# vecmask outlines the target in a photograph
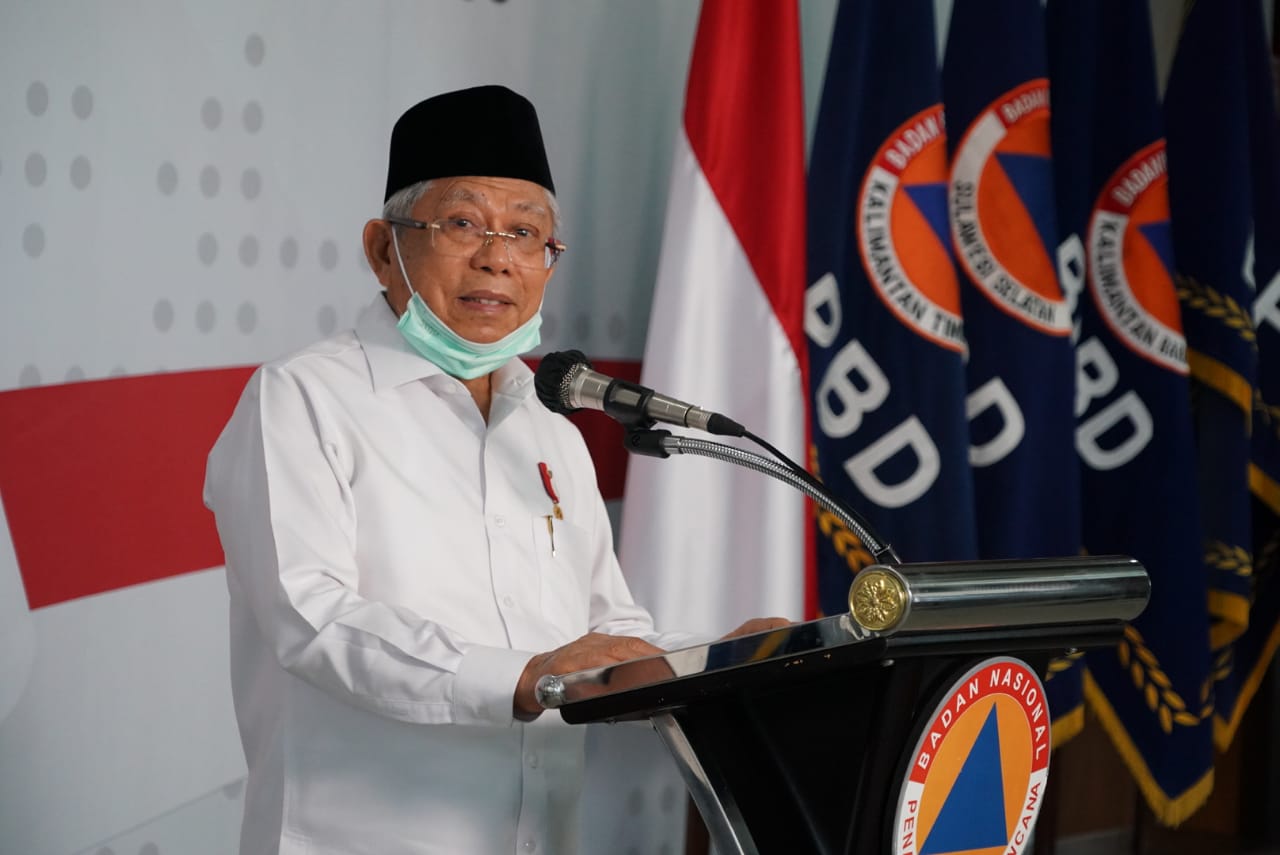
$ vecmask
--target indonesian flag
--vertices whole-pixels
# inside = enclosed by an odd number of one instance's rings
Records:
[[[682,133],[677,140],[662,251],[640,382],[648,387],[731,417],[803,464],[807,447],[807,361],[803,330],[805,223],[803,99],[798,9],[794,2],[704,0],[692,55]],[[623,509],[620,559],[636,599],[651,610],[659,627],[722,632],[753,616],[774,615],[798,618],[812,612],[813,595],[808,581],[806,507],[801,493],[764,475],[719,461],[685,455],[663,460],[636,457],[631,461]]]

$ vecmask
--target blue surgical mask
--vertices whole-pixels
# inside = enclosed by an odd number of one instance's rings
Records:
[[[401,258],[394,226],[392,230],[393,245],[401,271],[407,285],[413,293],[397,324],[397,329],[414,350],[449,374],[464,379],[473,379],[493,372],[513,358],[530,351],[540,343],[541,309],[515,330],[499,340],[491,343],[477,343],[460,336],[439,319],[412,286]]]

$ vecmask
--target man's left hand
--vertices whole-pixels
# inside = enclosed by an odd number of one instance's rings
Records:
[[[747,635],[790,626],[793,622],[785,618],[779,617],[768,617],[764,618],[754,618],[745,622],[729,633],[723,636],[720,640],[726,640]]]

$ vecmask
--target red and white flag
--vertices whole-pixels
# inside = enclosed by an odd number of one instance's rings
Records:
[[[704,0],[692,55],[682,131],[676,143],[662,252],[640,382],[659,391],[733,418],[801,464],[807,457],[807,360],[803,329],[805,226],[803,91],[798,8],[795,2]],[[761,474],[709,459],[682,456],[664,460],[633,458],[627,480],[620,547],[622,565],[637,600],[651,609],[659,626],[720,632],[756,615],[800,618],[812,612],[806,509],[802,494]]]

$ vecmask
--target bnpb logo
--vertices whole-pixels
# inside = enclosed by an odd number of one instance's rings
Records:
[[[963,352],[965,348],[958,283],[950,250],[946,207],[947,165],[943,111],[940,103],[921,111],[897,128],[878,150],[865,175],[859,192],[857,234],[862,262],[876,295],[901,322],[930,340],[948,349]]]
[[[1102,317],[1115,337],[1139,355],[1177,373],[1186,374],[1186,344],[1182,332],[1179,306],[1172,278],[1173,262],[1168,198],[1165,144],[1161,140],[1138,151],[1111,176],[1095,203],[1087,233],[1088,273],[1089,289]]]
[[[976,665],[950,687],[934,711],[910,756],[895,813],[892,831],[896,855],[1019,855],[1026,850],[1044,795],[1050,757],[1050,723],[1041,680],[1022,660],[999,656]]]
[[[1050,335],[1069,336],[1072,327],[1069,306],[1057,281],[1053,249],[1058,243],[1052,184],[1049,114],[1049,89],[1047,80],[1038,77],[999,97],[972,122],[958,145],[953,164],[948,198],[953,240],[957,256],[972,282],[1000,309],[1032,327]]]

